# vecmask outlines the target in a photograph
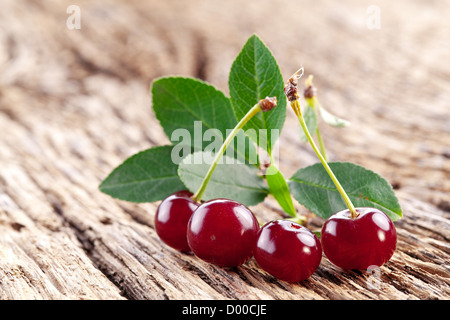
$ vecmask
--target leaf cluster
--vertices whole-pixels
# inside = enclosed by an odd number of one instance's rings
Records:
[[[237,135],[213,173],[202,200],[217,198],[229,198],[250,206],[260,203],[270,194],[277,200],[283,210],[294,218],[296,214],[292,197],[312,212],[324,218],[346,207],[337,190],[323,168],[319,163],[300,169],[287,180],[272,161],[266,168],[260,160],[262,150],[271,160],[274,145],[283,127],[286,115],[286,99],[284,95],[284,81],[277,63],[269,49],[255,34],[248,40],[232,64],[229,76],[229,97],[210,84],[196,79],[183,77],[165,77],[154,80],[151,87],[153,110],[171,144],[149,148],[130,157],[117,167],[101,183],[99,190],[115,198],[133,202],[156,202],[179,190],[188,189],[194,193],[200,185],[209,167],[208,159],[212,159],[214,152],[218,150],[229,132],[255,103],[268,96],[277,97],[278,106],[267,112],[261,112],[251,119]],[[330,165],[355,205],[379,208],[388,214],[393,221],[403,214],[390,184],[378,174],[354,164],[337,162]],[[327,123],[342,121],[322,108],[320,113]],[[311,110],[306,114],[312,127],[317,128],[317,119]]]

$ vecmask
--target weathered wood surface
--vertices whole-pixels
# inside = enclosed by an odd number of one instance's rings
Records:
[[[51,0],[39,1],[1,0],[0,17],[0,299],[450,299],[449,231],[450,151],[450,89],[449,2],[379,1],[381,29],[367,29],[369,2],[299,1],[159,1],[76,1],[81,10],[81,30],[69,30],[66,25],[68,1]],[[155,234],[153,220],[156,204],[134,204],[115,200],[99,192],[98,184],[116,166],[135,152],[168,142],[151,110],[150,82],[158,76],[176,74],[203,78],[227,92],[228,69],[241,47],[252,33],[256,33],[270,46],[286,78],[302,64],[308,73],[313,73],[322,104],[352,121],[351,127],[342,130],[325,128],[324,135],[331,159],[358,163],[381,174],[394,185],[404,210],[404,218],[397,222],[398,248],[392,259],[375,274],[343,271],[335,267],[324,257],[318,270],[310,279],[298,284],[279,282],[258,268],[254,261],[232,270],[213,267],[191,255],[181,254],[163,245]],[[317,161],[310,149],[299,141],[296,119],[289,113],[280,141],[280,167],[288,176],[299,168]],[[268,197],[264,203],[253,208],[262,222],[279,216],[278,205]],[[322,220],[315,218],[311,227],[320,227]]]

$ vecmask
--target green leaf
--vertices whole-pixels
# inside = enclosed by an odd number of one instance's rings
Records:
[[[307,126],[309,131],[313,137],[317,129],[318,123],[317,119],[317,115],[314,107],[307,104],[302,113]],[[309,141],[308,140],[303,130],[300,127],[300,137],[301,141],[305,142]]]
[[[329,112],[321,105],[316,101],[316,105],[318,106],[321,117],[324,121],[326,123],[331,126],[336,127],[346,127],[350,125],[350,122],[344,119],[338,117],[334,115]]]
[[[234,128],[237,123],[230,101],[223,93],[211,85],[197,79],[180,77],[166,77],[153,81],[152,89],[153,110],[165,133],[172,143],[176,144],[181,153],[180,160],[195,150],[203,150],[207,148],[218,149],[227,136],[227,132]],[[234,141],[229,147],[232,151],[226,155],[234,155],[239,159],[255,165],[259,165],[255,146],[244,135],[242,131],[237,134]],[[243,141],[239,146],[238,141]]]
[[[272,54],[262,41],[256,35],[252,35],[248,40],[232,65],[229,77],[229,87],[232,104],[237,119],[240,119],[257,103],[268,96],[277,98],[278,103],[277,107],[270,111],[260,113],[251,119],[244,127],[246,134],[261,147],[270,153],[273,145],[281,132],[286,116],[286,99],[284,95],[284,82],[277,63]],[[277,130],[272,137],[272,129]],[[259,132],[260,129],[267,130]],[[253,128],[253,132],[248,130]]]
[[[173,146],[159,146],[138,153],[125,160],[122,164],[112,171],[110,175],[100,184],[99,189],[103,192],[115,198],[132,202],[152,202],[164,199],[167,196],[172,193],[186,188],[177,175],[177,170],[178,166],[171,160],[171,154]]]
[[[291,194],[287,183],[283,175],[277,167],[272,163],[267,169],[265,177],[269,187],[270,194],[272,194],[279,204],[284,211],[292,217],[296,217],[296,213]]]
[[[332,170],[353,203],[355,207],[374,207],[383,211],[394,221],[402,217],[402,210],[391,186],[384,178],[374,172],[357,165],[345,162],[334,162],[329,164]],[[338,211],[345,209],[346,205],[332,181],[321,164],[319,163],[299,170],[290,178],[289,186],[294,198],[312,212],[325,219]]]
[[[255,167],[247,165],[227,156],[223,156],[214,171],[203,196],[202,200],[208,200],[216,198],[226,198],[241,202],[245,205],[250,206],[255,205],[263,201],[267,195],[268,191],[263,179],[257,175],[258,171]],[[178,174],[186,186],[191,192],[195,193],[200,186],[209,168],[213,158],[212,154],[208,152],[196,152],[188,156],[179,164]]]

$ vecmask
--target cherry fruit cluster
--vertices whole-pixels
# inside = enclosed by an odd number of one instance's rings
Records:
[[[304,75],[302,67],[284,83],[279,67],[271,52],[256,35],[251,35],[232,65],[229,76],[229,97],[213,86],[197,79],[181,77],[165,77],[155,80],[152,85],[153,110],[167,136],[174,144],[153,147],[131,156],[115,169],[99,186],[101,191],[118,199],[139,203],[161,201],[155,216],[155,229],[161,240],[171,247],[182,252],[192,252],[201,259],[221,267],[237,267],[253,257],[259,266],[276,278],[292,282],[298,282],[311,276],[320,265],[323,254],[334,264],[344,269],[367,269],[374,266],[380,266],[390,259],[396,247],[396,231],[392,222],[402,216],[401,208],[390,184],[376,173],[349,162],[328,162],[325,145],[319,130],[319,119],[334,127],[347,126],[349,122],[329,112],[320,104],[312,83],[312,74],[308,77],[303,95],[306,104],[302,111],[297,81]],[[300,137],[303,142],[309,142],[320,162],[298,170],[287,180],[275,164],[273,151],[278,135],[271,132],[281,132],[286,114],[286,103],[290,104],[301,125]],[[273,196],[289,219],[278,219],[261,226],[249,207],[261,203],[268,194]],[[312,213],[326,220],[321,230],[320,239],[304,225],[294,206],[292,197]],[[214,129],[215,134],[226,136],[225,140],[214,138],[214,144],[193,146],[189,144],[192,135],[202,134],[205,138],[207,130],[202,128]],[[264,164],[251,160],[259,149],[266,153],[270,161]],[[179,129],[186,133],[186,140],[172,138],[174,132]],[[212,159],[212,163],[190,163],[198,157]],[[231,165],[219,164],[221,157],[238,161]],[[218,151],[215,143],[223,141]],[[243,142],[235,144],[234,137]]]
[[[200,203],[194,201],[190,192],[185,190],[177,192],[169,196],[160,203],[155,216],[155,228],[158,235],[168,246],[183,252],[193,252],[196,256],[205,261],[221,267],[238,267],[253,257],[261,268],[276,278],[290,282],[298,282],[306,279],[314,273],[320,264],[323,252],[332,263],[345,269],[366,269],[372,265],[381,266],[391,258],[396,246],[396,232],[392,221],[380,210],[373,208],[357,208],[358,216],[353,219],[348,210],[340,211],[329,218],[323,226],[321,240],[307,228],[297,223],[287,220],[275,220],[267,223],[261,227],[252,211],[241,203],[228,199],[216,199]]]

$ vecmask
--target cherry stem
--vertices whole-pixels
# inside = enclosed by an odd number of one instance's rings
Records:
[[[237,134],[251,118],[261,111],[269,111],[277,105],[276,97],[267,97],[261,100],[251,108],[248,112],[238,123],[235,127],[229,134],[216,154],[214,159],[205,176],[199,188],[192,198],[195,202],[200,202],[201,198],[202,198],[207,186],[220,159],[228,146]]]
[[[326,160],[315,143],[308,129],[301,111],[299,100],[298,102],[299,97],[296,86],[297,82],[295,81],[299,78],[298,71],[295,75],[290,78],[285,89],[285,93],[289,101],[290,101],[291,107],[296,115],[309,142],[313,149],[323,166],[335,185],[338,191],[342,197],[346,204],[350,212],[353,219],[357,217],[357,213],[355,208],[353,204],[345,191],[331,169]]]
[[[286,220],[291,221],[297,223],[301,225],[306,225],[307,219],[308,221],[307,217],[300,215],[297,214],[295,217],[293,217],[285,219]]]

